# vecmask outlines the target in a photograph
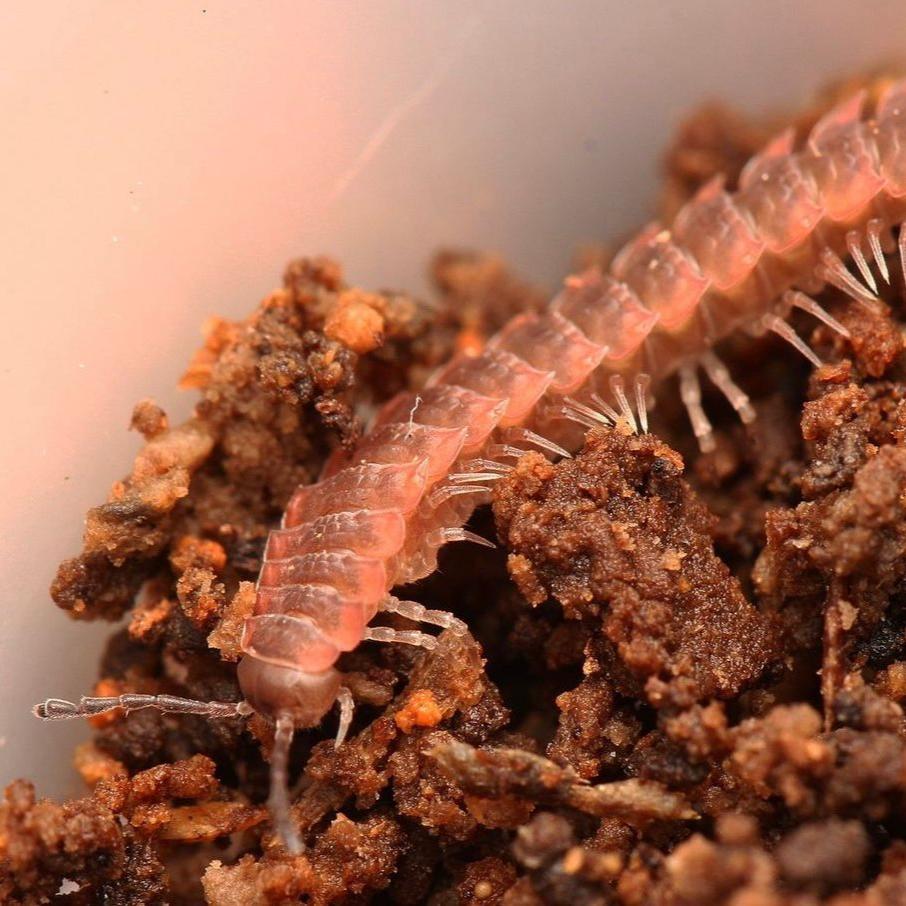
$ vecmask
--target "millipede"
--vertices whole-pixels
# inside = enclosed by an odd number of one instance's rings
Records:
[[[532,447],[554,457],[569,457],[587,429],[602,426],[647,433],[648,411],[658,384],[674,376],[701,451],[714,449],[714,432],[702,401],[701,374],[725,397],[744,424],[756,418],[748,397],[714,350],[719,342],[738,332],[778,335],[816,367],[821,360],[788,323],[792,309],[803,310],[845,338],[847,330],[813,296],[830,284],[867,309],[880,307],[879,282],[891,282],[891,255],[906,267],[906,130],[906,81],[890,83],[866,116],[866,92],[857,93],[825,115],[799,147],[792,130],[782,133],[749,161],[732,193],[718,177],[706,184],[668,226],[653,223],[625,245],[605,272],[595,268],[569,278],[543,313],[519,313],[475,354],[460,354],[436,371],[423,389],[400,394],[380,408],[355,450],[334,452],[316,483],[297,488],[268,539],[257,585],[254,613],[245,620],[238,673],[242,702],[204,702],[167,695],[84,697],[77,703],[52,698],[34,708],[41,719],[88,717],[113,709],[155,708],[170,713],[225,717],[265,716],[275,727],[269,803],[274,826],[288,850],[299,853],[304,845],[291,817],[288,778],[289,749],[295,729],[316,726],[336,703],[341,711],[335,745],[341,746],[353,718],[353,699],[335,662],[365,640],[435,648],[436,638],[427,632],[369,625],[378,612],[394,613],[418,623],[464,634],[466,627],[456,616],[396,597],[392,590],[433,573],[440,547],[455,541],[491,542],[465,528],[470,516],[519,457]]]

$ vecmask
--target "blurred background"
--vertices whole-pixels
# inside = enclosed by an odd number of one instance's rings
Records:
[[[80,724],[42,724],[30,717],[29,706],[48,696],[76,697],[92,688],[102,639],[111,627],[73,623],[52,605],[47,589],[59,561],[78,552],[83,516],[129,468],[140,438],[126,431],[133,403],[154,396],[177,421],[189,412],[194,398],[174,389],[209,314],[243,317],[278,282],[287,258],[325,252],[343,262],[349,279],[362,286],[425,290],[425,263],[440,244],[499,250],[525,276],[554,287],[579,241],[610,237],[642,221],[652,210],[659,156],[681,116],[705,98],[722,98],[750,112],[797,105],[828,80],[906,57],[906,4],[876,0],[637,0],[474,2],[166,0],[37,4],[8,0],[0,6],[0,257],[0,407],[5,425],[0,450],[0,785],[22,774],[36,779],[41,794],[62,795],[77,789],[70,747],[88,731]]]

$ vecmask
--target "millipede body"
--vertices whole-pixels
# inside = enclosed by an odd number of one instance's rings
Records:
[[[549,436],[563,410],[588,419],[595,401],[578,402],[603,390],[609,376],[619,398],[621,378],[650,374],[656,381],[680,369],[687,386],[690,370],[699,362],[747,418],[748,405],[710,350],[733,330],[779,328],[785,306],[799,301],[785,293],[793,286],[812,291],[829,281],[868,295],[843,268],[838,253],[865,229],[875,249],[906,208],[906,84],[899,83],[881,100],[875,120],[861,120],[863,97],[859,94],[818,122],[802,151],[794,152],[789,131],[750,161],[733,196],[713,181],[680,212],[672,229],[650,226],[618,254],[608,274],[591,273],[571,279],[543,314],[518,314],[475,356],[461,356],[440,370],[422,392],[399,395],[382,409],[359,448],[330,462],[320,483],[300,488],[288,504],[281,528],[271,534],[259,582],[256,613],[247,621],[243,648],[250,659],[241,668],[253,706],[273,713],[292,703],[279,692],[284,671],[316,674],[329,670],[340,653],[357,645],[389,589],[433,572],[438,546],[455,535],[486,490],[468,469],[489,478],[489,463],[503,463],[510,452],[506,439]],[[324,704],[332,704],[340,681],[324,673]],[[301,709],[315,707],[307,696]]]
[[[650,386],[676,373],[695,434],[704,450],[713,443],[698,381],[700,368],[746,422],[755,416],[747,397],[715,354],[715,344],[737,331],[776,332],[815,362],[817,358],[786,323],[791,307],[803,309],[845,334],[845,330],[808,295],[831,283],[868,307],[878,304],[872,261],[881,279],[889,279],[884,254],[894,249],[894,229],[906,213],[906,83],[892,83],[869,118],[863,118],[864,95],[857,95],[822,118],[800,149],[789,130],[749,161],[734,193],[717,180],[708,183],[667,228],[652,224],[621,250],[606,273],[593,270],[571,278],[542,314],[518,314],[476,355],[460,355],[435,373],[424,389],[395,397],[379,411],[355,451],[334,453],[317,484],[298,488],[267,542],[254,611],[245,623],[239,678],[245,702],[235,706],[173,701],[85,699],[79,707],[52,699],[39,709],[45,717],[79,716],[117,705],[215,714],[259,712],[277,722],[273,805],[285,842],[298,847],[289,823],[285,789],[286,757],[293,728],[316,725],[339,698],[344,703],[340,739],[350,723],[351,701],[335,662],[365,639],[432,646],[432,635],[368,625],[380,609],[416,620],[462,631],[456,618],[391,596],[391,590],[434,572],[439,547],[454,540],[483,541],[463,528],[471,513],[528,445],[562,456],[578,441],[577,429],[620,422],[632,430],[647,430],[646,397]],[[858,277],[844,267],[844,255],[854,263]]]

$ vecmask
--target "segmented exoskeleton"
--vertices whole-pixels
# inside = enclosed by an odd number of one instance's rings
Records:
[[[698,375],[701,368],[746,423],[755,417],[749,400],[714,353],[715,344],[735,331],[776,332],[817,365],[817,358],[785,320],[792,307],[802,308],[845,336],[847,332],[810,295],[829,282],[869,308],[878,304],[876,278],[890,280],[885,255],[895,249],[893,230],[906,215],[906,82],[890,85],[870,119],[862,119],[864,95],[857,95],[821,119],[801,150],[794,150],[792,130],[781,135],[748,163],[733,195],[715,179],[681,210],[671,228],[650,225],[617,255],[606,275],[594,270],[569,279],[544,313],[515,316],[477,355],[461,355],[440,369],[422,391],[400,395],[381,408],[355,452],[334,454],[317,483],[296,490],[278,527],[269,536],[257,588],[256,607],[244,626],[239,680],[245,700],[237,705],[138,695],[84,699],[78,704],[51,699],[35,710],[44,718],[83,717],[115,707],[146,707],[216,716],[262,713],[277,724],[270,805],[286,846],[297,851],[301,844],[289,818],[285,765],[294,728],[316,725],[337,700],[342,703],[338,745],[352,720],[352,699],[334,663],[364,640],[435,646],[431,634],[368,625],[380,610],[462,633],[464,626],[455,617],[392,597],[390,590],[433,572],[439,547],[457,539],[490,543],[462,528],[475,507],[486,500],[491,485],[529,445],[565,457],[571,439],[557,427],[564,421],[586,427],[622,421],[633,430],[647,431],[647,385],[678,373],[681,396],[702,449],[713,445],[711,427],[702,406]],[[900,254],[906,258],[906,231],[899,231]],[[858,277],[844,267],[843,254],[854,264]]]

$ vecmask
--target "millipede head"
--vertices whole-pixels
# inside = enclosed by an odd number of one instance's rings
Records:
[[[128,712],[148,708],[171,714],[191,714],[213,719],[230,718],[245,718],[259,712],[258,703],[268,710],[259,711],[275,720],[275,742],[271,757],[269,808],[274,828],[287,850],[294,854],[302,853],[304,846],[292,819],[288,781],[289,752],[296,726],[317,724],[336,701],[340,701],[341,713],[336,745],[341,744],[350,726],[353,710],[352,695],[339,684],[339,674],[332,670],[327,678],[317,677],[312,681],[286,685],[275,681],[280,669],[246,656],[245,679],[256,704],[244,700],[239,702],[201,701],[176,696],[133,693],[103,697],[83,697],[77,702],[52,698],[33,706],[32,713],[41,720],[59,720],[89,718],[118,709]],[[283,710],[275,707],[279,700],[287,706]]]

